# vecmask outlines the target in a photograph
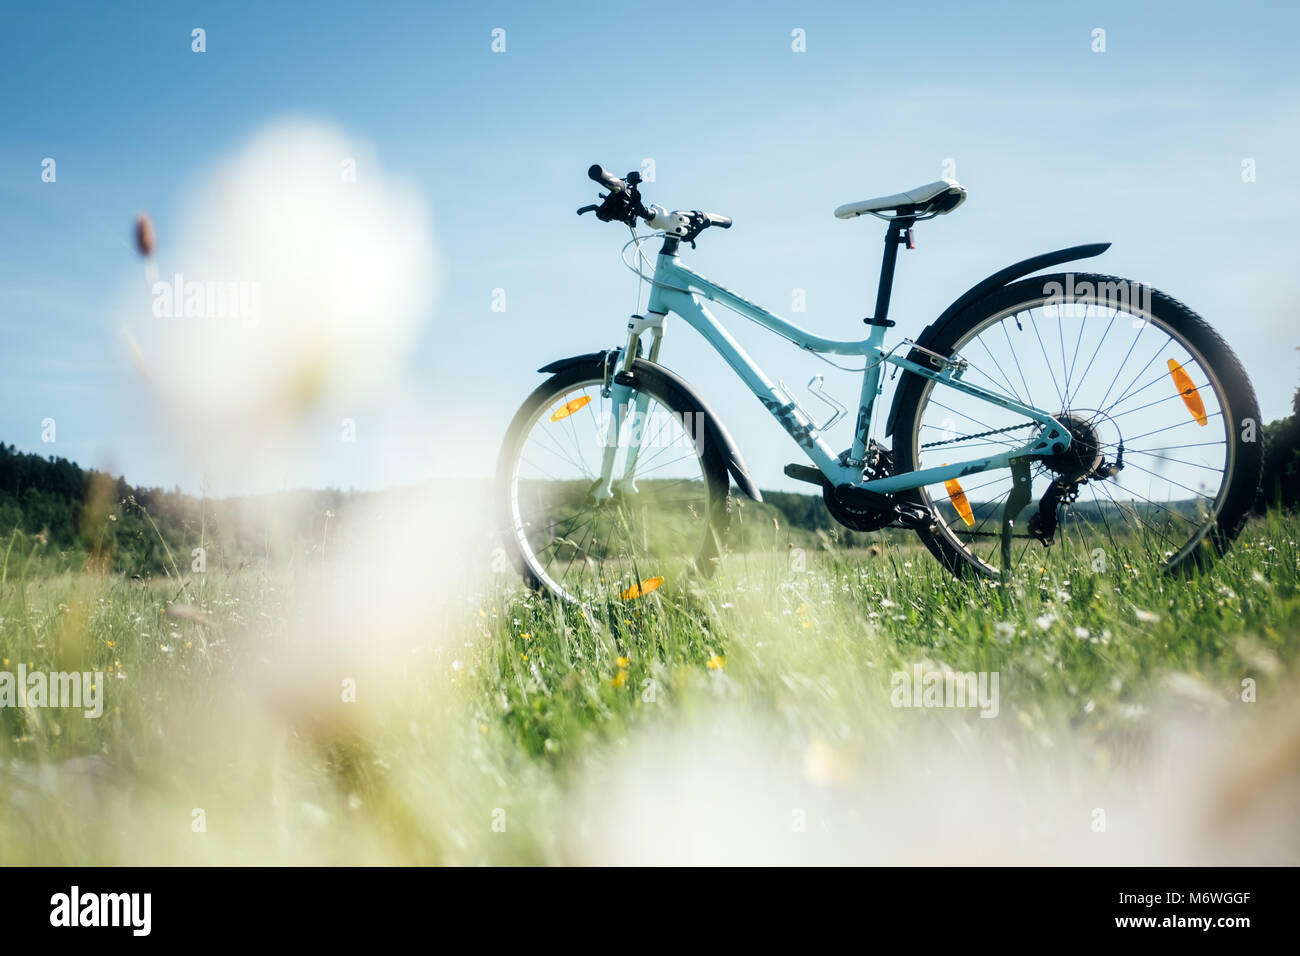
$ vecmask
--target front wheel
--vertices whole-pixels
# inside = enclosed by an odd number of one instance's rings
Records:
[[[607,381],[603,363],[568,366],[538,387],[518,411],[507,434],[498,462],[498,494],[507,549],[527,584],[567,602],[633,601],[663,586],[675,586],[691,575],[711,575],[715,569],[727,523],[728,474],[723,449],[704,410],[653,366],[638,360],[633,367],[631,389]]]
[[[1201,565],[1224,550],[1240,529],[1258,491],[1262,462],[1259,412],[1254,392],[1237,358],[1212,328],[1185,305],[1149,287],[1106,276],[1074,273],[1036,277],[1001,288],[954,317],[926,344],[934,353],[967,361],[964,380],[1021,404],[1047,411],[1071,433],[1067,451],[1021,462],[1016,470],[987,471],[905,493],[912,502],[931,508],[938,520],[921,538],[952,572],[999,576],[1061,560],[1069,567],[1101,571],[1112,563],[1135,570],[1156,566],[1169,572]],[[899,473],[987,457],[1027,445],[1038,427],[1020,414],[912,373],[903,382],[893,448]],[[912,359],[923,365],[931,357],[914,349]]]

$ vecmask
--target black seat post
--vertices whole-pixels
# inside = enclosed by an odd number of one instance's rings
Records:
[[[915,220],[911,217],[900,217],[890,221],[887,229],[874,314],[871,318],[864,320],[867,324],[889,326],[894,324],[887,319],[892,289],[898,246],[908,240],[908,233]]]

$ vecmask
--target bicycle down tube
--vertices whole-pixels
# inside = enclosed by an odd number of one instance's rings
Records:
[[[961,380],[961,369],[949,364],[937,371],[883,350],[885,325],[873,325],[867,338],[852,342],[819,337],[686,268],[676,256],[660,253],[644,326],[653,328],[657,347],[662,333],[663,316],[674,312],[695,328],[722,357],[833,485],[849,484],[880,493],[898,492],[984,471],[1008,467],[1013,459],[1062,451],[1070,444],[1070,434],[1053,416]],[[865,453],[874,402],[879,393],[882,370],[886,362],[1014,412],[1045,426],[1045,437],[997,455],[864,482],[860,463]],[[772,382],[701,300],[701,296],[727,306],[810,352],[863,357],[866,361],[853,440],[847,463],[823,438],[796,400]],[[628,345],[637,340],[643,328],[634,323]],[[634,465],[636,452],[633,447],[630,460]]]

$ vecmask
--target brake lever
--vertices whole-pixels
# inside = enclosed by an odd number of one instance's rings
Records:
[[[628,174],[626,189],[599,195],[602,203],[583,206],[576,211],[579,216],[594,211],[600,220],[610,222],[617,221],[635,227],[637,218],[648,218],[649,214],[641,199],[638,187],[640,176],[634,172]]]
[[[689,242],[692,249],[696,248],[696,240],[701,233],[712,224],[698,209],[691,211],[691,220],[692,224],[687,233],[682,238],[683,241]]]

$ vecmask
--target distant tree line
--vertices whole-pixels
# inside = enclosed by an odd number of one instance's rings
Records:
[[[44,563],[79,570],[87,567],[131,575],[148,576],[189,572],[196,562],[235,565],[296,549],[302,551],[323,540],[323,526],[349,495],[334,490],[293,492],[251,499],[206,500],[172,489],[134,487],[125,480],[94,469],[84,469],[64,458],[19,452],[15,446],[0,443],[0,554],[13,553],[15,536],[38,546]],[[255,500],[263,505],[259,508],[244,507]]]
[[[75,570],[88,566],[125,574],[156,575],[190,568],[195,547],[202,545],[208,559],[230,565],[295,551],[309,551],[325,538],[326,524],[358,494],[332,490],[292,492],[263,498],[257,511],[241,507],[248,499],[203,500],[174,489],[132,487],[125,480],[94,469],[87,470],[64,458],[26,453],[0,443],[0,554],[19,536],[37,543],[45,554]],[[731,530],[747,546],[773,541],[830,539],[845,544],[865,544],[871,536],[847,531],[832,518],[817,494],[767,491],[764,504],[743,503]],[[1300,388],[1293,397],[1293,414],[1264,426],[1265,467],[1257,510],[1300,507]]]
[[[179,490],[135,489],[123,480],[95,470],[86,470],[66,459],[19,452],[15,447],[0,443],[0,528],[6,549],[15,532],[39,542],[47,554],[63,555],[72,567],[82,567],[88,558],[133,573],[163,571],[167,545],[181,546],[189,502]],[[147,508],[159,529],[154,532],[141,508]]]
[[[1260,502],[1257,510],[1262,511],[1267,508],[1280,507],[1295,509],[1300,503],[1300,388],[1293,397],[1292,415],[1267,424],[1264,429],[1265,459]]]

